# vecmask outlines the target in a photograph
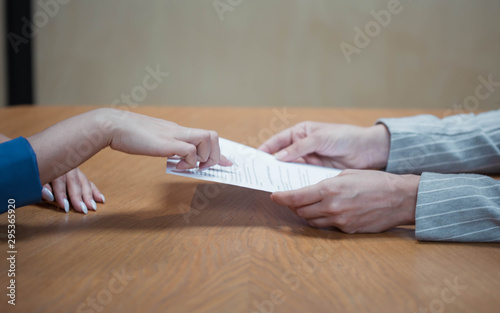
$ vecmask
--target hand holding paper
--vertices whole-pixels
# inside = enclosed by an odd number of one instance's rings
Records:
[[[204,170],[194,169],[178,171],[174,169],[179,160],[177,159],[168,159],[166,173],[203,180],[229,184],[253,189],[271,192],[279,191],[292,190],[315,184],[325,179],[333,177],[339,174],[341,170],[305,164],[281,162],[277,160],[274,156],[259,150],[220,137],[220,142],[221,153],[233,162],[233,166],[225,167],[217,165]]]

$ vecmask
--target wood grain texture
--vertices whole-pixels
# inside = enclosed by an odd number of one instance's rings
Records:
[[[16,211],[17,243],[17,306],[9,306],[5,295],[0,297],[0,312],[340,312],[418,312],[421,308],[433,312],[499,312],[500,246],[496,244],[420,243],[415,240],[413,227],[399,227],[381,234],[349,235],[333,230],[311,228],[287,209],[271,202],[268,193],[165,175],[165,159],[126,155],[106,149],[80,167],[106,196],[106,203],[86,216],[72,212],[66,214],[49,204],[24,207]],[[282,123],[276,110],[283,116],[283,109],[259,108],[141,108],[137,112],[174,121],[186,126],[214,129],[223,137],[255,146]],[[70,116],[92,109],[88,107],[22,107],[0,109],[0,132],[10,136],[27,136]],[[294,109],[287,109],[285,113],[293,115],[285,124],[289,127],[301,120],[311,120],[371,125],[378,117],[405,116],[424,112],[412,110]],[[7,285],[7,261],[3,252],[0,267],[2,291]],[[1,234],[6,234],[7,215],[0,215]],[[449,290],[455,279],[464,289]],[[4,236],[0,242],[1,251],[8,250]]]

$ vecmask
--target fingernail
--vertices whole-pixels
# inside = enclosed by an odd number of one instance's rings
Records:
[[[42,190],[42,197],[48,201],[53,202],[54,200],[54,196],[50,190],[45,187]]]
[[[96,202],[93,200],[91,200],[92,207],[95,212],[97,209]]]
[[[80,202],[81,208],[84,214],[87,214],[88,212],[88,210],[84,202],[82,201]]]
[[[67,214],[69,211],[69,203],[67,199],[64,199],[63,201],[64,205],[64,209]]]
[[[238,165],[235,161],[231,159],[226,157],[228,161],[230,161],[232,163],[231,166],[235,166],[238,167]]]
[[[197,171],[204,171],[210,168],[211,167],[201,167],[197,168]]]
[[[101,194],[102,201],[103,205],[105,202],[105,198],[103,194]]]
[[[186,170],[187,169],[183,168],[181,167],[185,167],[185,165],[183,166],[179,166],[179,164],[178,164],[173,168],[173,172],[174,171],[182,172]]]
[[[277,153],[276,153],[275,157],[280,160],[281,160],[285,159],[288,154],[288,151],[284,150],[282,150]]]

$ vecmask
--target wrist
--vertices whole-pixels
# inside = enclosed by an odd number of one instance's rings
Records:
[[[100,137],[99,143],[100,149],[104,149],[110,145],[117,132],[119,132],[119,123],[120,121],[117,113],[122,111],[110,108],[101,108],[88,112],[92,114],[91,119],[94,123],[93,128],[97,130],[98,136],[95,137]]]
[[[367,135],[364,137],[367,139],[365,143],[368,148],[369,164],[369,168],[378,169],[382,169],[387,167],[387,163],[389,158],[390,146],[390,134],[387,128],[384,124],[379,124],[366,128]]]
[[[402,196],[401,201],[399,207],[402,213],[402,224],[406,225],[415,223],[415,215],[417,199],[419,182],[420,182],[420,175],[400,175],[401,181],[397,183],[397,193]]]

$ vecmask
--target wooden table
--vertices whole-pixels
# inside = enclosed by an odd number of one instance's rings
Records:
[[[15,309],[6,303],[7,261],[5,251],[0,260],[1,293],[0,312],[267,312],[500,312],[500,244],[425,243],[415,241],[413,227],[399,227],[381,234],[346,235],[337,231],[313,229],[287,209],[270,202],[269,193],[165,175],[165,159],[126,155],[107,149],[80,167],[106,196],[106,204],[85,216],[71,211],[68,215],[48,204],[25,207],[16,211],[17,242],[16,285],[17,297]],[[370,125],[379,117],[393,117],[411,115],[424,112],[402,110],[287,109],[285,117],[282,109],[260,108],[178,108],[140,107],[133,111],[174,121],[186,126],[214,129],[223,137],[255,146],[277,129],[304,120],[311,120]],[[86,111],[92,107],[21,107],[0,110],[0,132],[12,137],[32,134],[67,117]],[[7,217],[0,215],[1,251],[7,250],[6,238]]]

